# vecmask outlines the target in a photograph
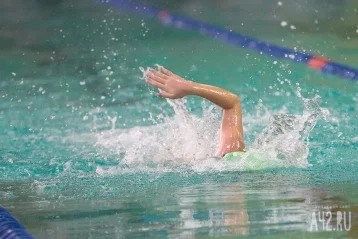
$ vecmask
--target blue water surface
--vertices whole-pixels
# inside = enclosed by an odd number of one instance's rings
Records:
[[[358,101],[357,82],[323,74],[304,65],[276,59],[245,49],[238,48],[193,32],[187,32],[162,26],[158,21],[88,1],[39,3],[22,5],[19,1],[17,11],[12,5],[4,5],[4,28],[0,32],[0,85],[0,152],[0,203],[16,216],[36,238],[198,238],[218,237],[307,238],[353,238],[357,229],[357,164],[358,132],[357,113]],[[118,151],[111,144],[111,150],[98,144],[98,134],[113,132],[113,140],[126,130],[134,134],[137,126],[154,127],[149,115],[155,116],[164,112],[167,118],[174,117],[173,110],[165,100],[156,98],[141,78],[140,66],[152,66],[157,63],[166,66],[178,74],[188,79],[225,88],[239,95],[242,102],[246,143],[250,145],[269,122],[269,116],[282,111],[299,116],[303,111],[303,104],[295,93],[298,85],[305,99],[319,94],[318,104],[330,112],[326,119],[320,118],[310,135],[308,145],[310,152],[307,159],[311,166],[300,168],[277,168],[255,171],[202,169],[173,166],[175,170],[163,171],[160,164],[151,165],[149,169],[121,162],[128,149]],[[348,65],[358,67],[357,35],[350,20],[354,14],[355,4],[334,7],[334,1],[327,3],[327,12],[307,11],[306,21],[294,21],[290,15],[302,16],[302,12],[289,1],[283,10],[277,2],[267,3],[268,13],[262,13],[248,3],[236,5],[228,1],[220,7],[213,2],[203,4],[192,1],[185,4],[168,3],[163,7],[281,45],[302,50],[327,57]],[[312,212],[326,211],[344,211],[353,213],[349,232],[327,231],[325,227],[312,228]],[[200,116],[203,110],[200,98],[188,97],[190,114]],[[256,18],[252,14],[236,15],[245,8],[255,12]],[[224,13],[217,17],[212,5]],[[280,27],[283,20],[290,21],[287,28]],[[325,22],[336,22],[328,28]],[[335,227],[335,215],[330,226]],[[302,8],[309,9],[307,5],[301,3]],[[147,148],[142,146],[143,155]]]

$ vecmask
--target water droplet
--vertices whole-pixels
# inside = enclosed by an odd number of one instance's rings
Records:
[[[283,27],[286,27],[287,26],[287,22],[286,21],[282,21],[280,25]]]

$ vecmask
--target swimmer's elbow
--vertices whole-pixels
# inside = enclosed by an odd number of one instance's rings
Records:
[[[238,95],[234,94],[233,95],[233,99],[235,104],[238,103],[240,103],[240,99]]]
[[[225,110],[229,110],[238,107],[240,107],[240,98],[236,95],[232,93],[231,92],[228,96],[227,94],[225,98],[223,98],[223,102],[220,104],[216,104],[220,106]]]
[[[232,94],[232,107],[230,108],[233,108],[239,106],[240,106],[240,99],[238,95],[234,94]]]
[[[223,97],[217,102],[213,102],[215,103],[219,106],[223,108],[225,110],[229,110],[234,108],[238,106],[240,106],[240,100],[238,96],[232,93],[228,93],[230,94],[227,94]]]

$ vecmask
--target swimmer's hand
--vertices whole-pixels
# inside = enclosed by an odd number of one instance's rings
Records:
[[[157,95],[160,97],[172,99],[177,99],[182,98],[188,95],[191,81],[188,81],[173,73],[163,67],[159,67],[158,71],[151,69],[149,73],[145,75],[147,83],[161,90]]]

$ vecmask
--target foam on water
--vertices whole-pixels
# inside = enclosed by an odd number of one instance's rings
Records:
[[[244,157],[236,162],[229,162],[213,156],[218,148],[221,110],[213,105],[203,101],[202,106],[202,116],[192,115],[186,107],[186,99],[174,100],[167,99],[168,104],[172,107],[175,114],[171,115],[165,112],[157,116],[150,115],[149,119],[153,122],[152,126],[140,126],[127,129],[114,129],[97,133],[96,145],[106,151],[118,156],[119,165],[106,167],[98,166],[96,172],[102,175],[144,171],[148,172],[189,171],[199,172],[212,170],[219,171],[239,171],[283,167],[310,167],[308,160],[309,152],[309,136],[319,117],[324,118],[329,115],[328,110],[321,108],[317,102],[319,95],[309,99],[302,97],[299,87],[296,92],[304,107],[302,114],[296,115],[283,113],[273,114],[270,118],[268,126],[257,136],[255,141],[252,145],[247,147],[247,152]],[[250,122],[262,123],[256,116],[244,115],[244,122]],[[249,130],[248,125],[244,124],[244,131]],[[142,69],[144,74],[147,70]]]

